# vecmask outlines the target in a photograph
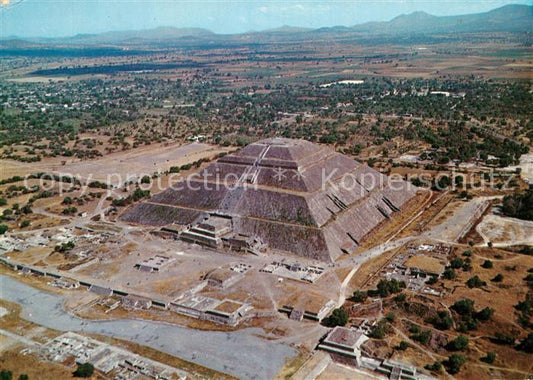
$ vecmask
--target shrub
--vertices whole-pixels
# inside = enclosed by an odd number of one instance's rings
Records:
[[[341,326],[345,326],[348,321],[349,317],[348,313],[345,309],[341,308],[336,308],[332,313],[332,314],[325,319],[324,322],[325,325],[330,327]]]
[[[398,346],[396,346],[397,349],[403,351],[405,351],[409,346],[408,342],[404,341],[403,339]]]
[[[357,290],[357,291],[354,292],[351,299],[354,302],[358,302],[360,303],[365,301],[367,297],[367,296],[366,292]]]
[[[503,276],[502,274],[498,274],[492,279],[490,280],[493,282],[502,282],[503,280]]]
[[[466,285],[470,288],[478,288],[486,285],[486,282],[483,281],[476,275],[467,280]]]
[[[524,339],[522,339],[517,347],[517,349],[523,351],[527,353],[533,353],[533,333],[529,333]]]
[[[486,356],[481,358],[480,360],[486,363],[488,363],[490,364],[494,362],[496,358],[496,354],[493,352],[488,352]]]
[[[31,223],[30,220],[26,219],[22,221],[20,225],[21,228],[25,228],[29,226],[30,226]]]
[[[73,377],[78,377],[87,378],[92,376],[94,372],[94,366],[90,363],[81,363],[80,365],[79,363],[77,368],[73,373]]]
[[[9,228],[8,226],[4,224],[0,224],[0,235],[1,235],[5,234],[8,230]]]
[[[438,372],[441,370],[442,366],[442,364],[438,361],[436,361],[432,364],[427,364],[424,368],[430,371]]]
[[[434,327],[440,330],[445,330],[450,329],[453,325],[453,320],[450,316],[448,312],[443,310],[444,311],[439,311],[435,317],[428,320],[428,322],[434,325]]]
[[[454,270],[452,268],[448,267],[447,267],[443,273],[443,278],[448,279],[446,280],[451,280],[455,278],[456,278],[456,274]]]
[[[463,299],[455,302],[451,307],[456,312],[461,315],[471,315],[474,311],[474,301],[470,299]]]
[[[491,260],[485,260],[482,265],[483,268],[488,269],[489,269],[493,268],[493,264]]]
[[[421,332],[411,335],[411,339],[412,339],[426,345],[428,344],[430,340],[432,335],[430,330],[426,330],[422,332]]]
[[[387,322],[385,319],[381,319],[372,329],[369,335],[371,338],[378,339],[383,339],[388,331],[388,327]]]
[[[485,321],[489,320],[492,316],[494,312],[494,311],[492,308],[486,307],[485,308],[475,314],[475,318],[481,321]]]
[[[444,364],[448,372],[453,375],[459,372],[462,365],[466,363],[466,359],[463,355],[459,354],[452,354]]]
[[[454,258],[450,263],[451,268],[456,269],[461,268],[463,266],[464,262],[464,260],[460,258]]]
[[[461,335],[451,341],[446,345],[446,349],[450,350],[451,351],[460,351],[466,349],[468,346],[469,339],[465,336]]]

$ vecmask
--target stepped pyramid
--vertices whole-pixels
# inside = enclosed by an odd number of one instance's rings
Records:
[[[409,183],[401,180],[393,181],[373,169],[327,147],[300,140],[281,138],[269,138],[249,145],[237,152],[220,158],[194,177],[156,195],[149,200],[134,207],[121,218],[130,222],[161,226],[173,223],[184,225],[199,225],[209,215],[231,219],[232,234],[257,238],[273,249],[328,262],[333,261],[342,254],[353,252],[368,233],[382,222],[394,216],[408,200],[414,196],[418,189]]]

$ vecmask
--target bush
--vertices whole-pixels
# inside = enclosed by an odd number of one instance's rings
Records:
[[[345,309],[341,308],[338,308],[333,311],[331,315],[329,316],[324,320],[324,324],[329,327],[342,326],[346,325],[348,321],[349,317],[348,313]]]
[[[446,345],[446,349],[450,351],[460,351],[466,349],[468,346],[469,339],[465,336],[461,335],[451,341]]]
[[[149,184],[151,181],[151,179],[149,175],[144,175],[141,179],[140,183],[143,184]]]
[[[459,372],[462,365],[466,363],[466,359],[463,355],[459,354],[452,354],[444,364],[448,372],[453,375]]]
[[[518,346],[517,345],[517,349],[523,351],[527,353],[533,353],[533,333],[529,333],[527,337],[521,340]]]
[[[493,264],[491,260],[485,260],[482,265],[483,268],[488,269],[489,269],[493,268]]]
[[[405,351],[409,346],[408,342],[402,340],[398,346],[396,346],[396,349],[403,351]]]
[[[389,295],[394,293],[398,293],[407,286],[406,285],[402,280],[401,282],[394,279],[393,279],[389,281],[387,280],[383,279],[381,280],[380,280],[377,286],[376,292],[379,296],[383,298],[389,296]]]
[[[78,364],[78,365],[77,369],[73,372],[73,377],[78,377],[87,378],[92,376],[94,372],[94,366],[90,363],[81,363],[83,364]]]
[[[493,352],[488,352],[486,356],[481,358],[480,360],[486,363],[491,364],[495,361],[496,357],[496,354]]]
[[[502,282],[504,277],[503,276],[502,274],[498,274],[492,279],[490,280],[493,282]]]
[[[460,258],[454,258],[450,263],[451,268],[456,269],[461,268],[463,266],[464,262],[464,260]]]
[[[394,297],[394,301],[398,303],[404,302],[405,301],[407,297],[405,293],[402,293],[398,294],[398,295]]]
[[[12,380],[12,372],[7,370],[1,370],[0,373],[0,380]]]
[[[358,290],[354,292],[351,299],[353,302],[357,302],[361,303],[365,301],[367,297],[367,296],[366,292],[360,291]]]
[[[440,330],[446,330],[450,329],[453,325],[453,320],[449,314],[448,312],[443,310],[444,311],[439,311],[435,317],[428,320],[428,322],[434,325],[434,327]]]
[[[424,368],[430,371],[438,372],[441,370],[442,366],[442,365],[440,362],[436,361],[432,364],[427,364]]]
[[[427,345],[428,344],[430,340],[432,335],[430,330],[425,330],[425,331],[413,334],[412,336],[411,334],[411,339],[412,339],[425,345]]]
[[[470,288],[478,288],[486,285],[486,282],[483,281],[476,275],[467,280],[466,285]]]
[[[22,221],[20,226],[21,228],[25,228],[29,226],[30,226],[31,223],[30,220],[26,219]]]
[[[447,267],[443,273],[443,278],[448,279],[446,280],[451,280],[455,278],[456,278],[456,274],[454,270],[452,268],[448,267]]]
[[[497,331],[493,339],[490,339],[494,342],[498,344],[505,345],[513,345],[515,342],[515,338],[511,336],[498,332]]]
[[[455,311],[460,315],[464,316],[465,315],[471,315],[474,311],[474,301],[470,299],[463,299],[455,302],[451,307],[454,311]]]
[[[375,326],[373,326],[371,331],[369,335],[371,338],[378,339],[383,339],[388,331],[388,327],[387,322],[385,319],[381,319]]]
[[[7,225],[3,224],[0,224],[0,235],[1,235],[5,234],[8,230],[9,229]]]
[[[489,320],[492,316],[494,312],[494,311],[492,308],[486,307],[485,308],[475,314],[475,318],[481,321],[485,321]]]

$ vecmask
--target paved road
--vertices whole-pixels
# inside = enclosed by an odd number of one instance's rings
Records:
[[[81,319],[67,313],[62,306],[64,297],[36,289],[7,276],[0,275],[0,298],[20,304],[22,308],[21,317],[43,326],[62,331],[85,331],[129,340],[170,354],[198,364],[242,378],[251,379],[270,379],[275,377],[286,361],[297,354],[296,350],[285,344],[260,338],[261,329],[253,328],[230,332],[202,331],[160,322],[127,319],[98,321]]]
[[[41,344],[25,337],[11,332],[3,329],[0,329],[0,335],[3,335],[23,343],[29,346],[39,345]]]

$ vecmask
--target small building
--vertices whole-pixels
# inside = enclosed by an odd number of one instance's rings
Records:
[[[176,259],[168,256],[160,255],[155,255],[139,263],[135,264],[135,268],[141,271],[148,272],[158,272],[171,263]]]
[[[357,366],[360,366],[362,362],[360,346],[369,339],[366,335],[359,331],[345,327],[337,326],[325,337],[317,347],[330,353],[332,359],[341,363]]]
[[[80,285],[79,281],[72,279],[64,277],[62,277],[58,279],[55,279],[52,283],[53,286],[59,287],[63,289],[76,289],[80,287]]]
[[[214,307],[208,310],[203,314],[202,319],[208,320],[212,321],[216,323],[229,325],[234,326],[238,324],[246,315],[251,309],[251,306],[249,305],[234,301],[225,299],[220,303]]]
[[[386,375],[391,379],[400,380],[400,379],[409,380],[418,380],[416,369],[416,367],[402,363],[390,360],[383,360],[383,361],[376,370],[376,371]]]
[[[144,297],[132,295],[128,295],[123,297],[122,296],[121,303],[122,301],[122,305],[125,309],[134,310],[149,309],[152,305],[152,300],[149,299]]]
[[[113,291],[111,288],[107,288],[93,284],[91,286],[90,284],[89,291],[90,291],[99,295],[110,297],[113,293]]]
[[[226,288],[236,283],[242,276],[242,274],[233,270],[229,269],[218,268],[212,271],[206,275],[206,280],[208,281],[208,285],[219,288]]]

